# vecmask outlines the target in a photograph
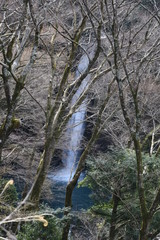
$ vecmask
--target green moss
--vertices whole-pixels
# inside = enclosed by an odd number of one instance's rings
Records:
[[[11,127],[12,129],[16,129],[20,127],[21,123],[20,119],[16,118],[13,117],[12,119],[12,123]]]

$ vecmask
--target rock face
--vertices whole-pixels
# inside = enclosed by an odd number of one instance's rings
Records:
[[[91,151],[96,154],[98,152],[107,152],[110,148],[111,144],[113,146],[114,144],[112,139],[111,136],[110,136],[106,134],[102,131],[99,135]],[[85,142],[89,141],[90,137],[91,137],[94,126],[95,119],[91,118],[92,113],[88,111],[87,114],[87,118],[91,119],[88,121],[86,121],[86,127],[84,132],[84,136]],[[94,106],[94,101],[91,102],[92,106],[93,107],[94,107],[93,104]]]
[[[63,150],[61,149],[56,149],[53,157],[51,162],[50,169],[53,170],[58,167],[62,166],[63,165],[62,160]]]
[[[149,0],[142,0],[142,4],[152,10],[153,10],[157,7],[160,7],[160,1],[158,0],[151,1]]]
[[[159,233],[156,237],[156,238],[153,239],[155,240],[160,240],[160,234]]]

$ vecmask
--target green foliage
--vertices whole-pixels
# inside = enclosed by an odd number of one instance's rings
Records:
[[[15,206],[16,202],[17,204],[18,196],[15,185],[13,184],[9,184],[8,186],[2,195],[0,199],[0,201],[6,204],[8,204],[12,206]],[[0,179],[0,192],[1,194],[4,189],[6,185],[10,180],[4,179]]]
[[[136,188],[136,167],[135,169],[136,161],[134,151],[127,149],[126,151],[118,150],[116,150],[107,154],[101,154],[97,156],[90,156],[87,161],[87,166],[88,170],[86,178],[80,183],[80,186],[87,186],[94,190],[93,197],[95,201],[100,202],[108,201],[111,196],[113,191],[116,189],[121,189],[121,193],[126,192],[126,188],[129,189],[135,190]]]
[[[16,189],[13,183],[13,180],[0,179],[0,219],[1,219],[10,213],[13,209],[16,204],[17,204],[18,196]]]
[[[61,229],[59,225],[58,225],[55,217],[45,217],[45,218],[48,222],[48,226],[46,227],[45,228],[41,222],[39,222],[25,223],[22,227],[22,228],[17,237],[17,240],[32,240],[30,239],[39,240],[60,240],[61,238]]]
[[[83,181],[78,186],[87,186],[93,190],[92,198],[93,196],[95,203],[91,210],[95,213],[105,217],[109,223],[111,222],[113,206],[113,194],[117,195],[119,199],[118,205],[116,211],[116,234],[120,233],[125,236],[125,239],[138,239],[138,233],[140,226],[141,218],[138,194],[137,189],[137,175],[136,156],[134,151],[129,149],[123,150],[117,149],[106,154],[101,154],[97,156],[90,156],[87,161],[87,168],[88,170],[87,175]],[[157,186],[159,186],[160,178],[158,169],[160,169],[160,160],[154,156],[151,157],[147,154],[143,154],[143,173],[147,203],[149,208],[151,204],[154,197]],[[153,229],[157,227],[159,223],[160,214],[158,212],[154,217],[151,225]]]
[[[113,205],[110,201],[108,202],[104,202],[99,204],[95,204],[91,209],[91,211],[99,215],[103,216],[107,216],[107,218],[109,221],[111,216]]]

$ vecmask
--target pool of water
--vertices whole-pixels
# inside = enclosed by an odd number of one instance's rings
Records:
[[[86,209],[90,208],[93,204],[93,200],[90,198],[91,190],[86,187],[79,187],[81,188],[76,187],[73,192],[72,199],[72,209],[75,211],[79,211],[82,209]],[[65,204],[65,196],[66,182],[61,182],[55,181],[52,186],[51,188],[53,195],[53,196],[52,200],[48,201],[47,202],[49,206],[55,209],[58,208],[63,208]]]

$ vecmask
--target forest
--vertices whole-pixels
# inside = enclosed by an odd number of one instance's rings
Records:
[[[0,239],[5,240],[160,240],[160,235],[160,124],[160,0],[0,0],[0,7]]]

